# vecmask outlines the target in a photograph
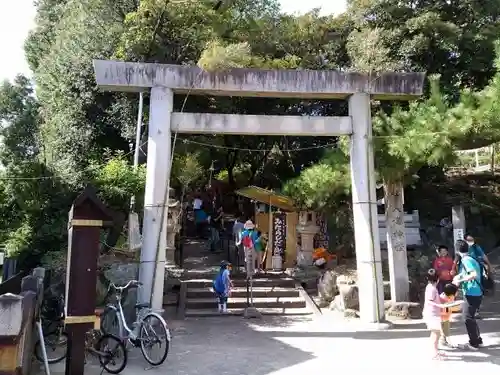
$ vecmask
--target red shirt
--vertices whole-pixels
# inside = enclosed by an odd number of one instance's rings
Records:
[[[433,267],[437,272],[440,280],[447,281],[452,280],[451,271],[453,269],[454,263],[452,258],[448,256],[444,256],[446,257],[438,257],[434,260],[433,265]]]

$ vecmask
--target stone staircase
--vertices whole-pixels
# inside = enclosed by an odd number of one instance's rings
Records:
[[[317,309],[307,294],[295,280],[283,274],[269,273],[255,277],[253,281],[253,305],[264,315],[306,315],[317,313]],[[181,294],[179,308],[183,312],[185,317],[200,317],[219,316],[216,299],[213,292],[211,279],[192,279],[183,281],[181,285]],[[228,302],[228,315],[242,315],[247,305],[247,295],[246,280],[241,276],[236,275],[233,279],[234,288]]]

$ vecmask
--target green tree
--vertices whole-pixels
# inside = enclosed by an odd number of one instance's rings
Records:
[[[19,75],[13,83],[5,82],[0,86],[0,116],[2,144],[0,151],[0,161],[2,168],[0,175],[0,214],[2,218],[0,226],[0,240],[4,244],[10,256],[18,256],[22,266],[29,267],[36,264],[45,251],[60,250],[61,241],[65,240],[67,224],[65,215],[60,215],[61,210],[67,210],[72,198],[64,182],[57,177],[44,163],[44,150],[38,136],[40,123],[39,106],[33,94],[33,88],[27,78]]]

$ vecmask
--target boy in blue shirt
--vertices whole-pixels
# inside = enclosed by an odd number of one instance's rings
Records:
[[[220,270],[216,278],[213,282],[213,288],[218,300],[218,307],[219,313],[227,313],[227,303],[231,288],[232,284],[230,277],[231,264],[225,261],[221,261]]]
[[[483,343],[477,323],[476,318],[476,313],[482,303],[483,293],[481,283],[481,267],[477,260],[469,255],[469,246],[465,240],[458,240],[456,244],[456,253],[461,259],[458,275],[454,277],[453,284],[461,286],[464,299],[463,311],[465,318],[465,323],[470,342],[464,347],[471,349],[477,349]]]

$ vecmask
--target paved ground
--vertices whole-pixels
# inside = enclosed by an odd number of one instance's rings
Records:
[[[350,371],[355,374],[358,370],[403,372],[420,373],[427,371],[448,371],[458,370],[462,373],[472,371],[492,374],[498,372],[500,363],[500,288],[495,296],[487,298],[482,309],[483,320],[479,321],[485,347],[475,352],[453,350],[448,352],[448,359],[443,361],[431,361],[428,334],[423,323],[419,321],[397,323],[393,329],[381,332],[367,331],[356,321],[348,322],[329,312],[320,317],[266,317],[261,320],[248,320],[238,317],[193,318],[180,321],[169,321],[173,337],[170,354],[165,364],[157,368],[150,368],[141,356],[140,352],[135,350],[130,353],[129,365],[122,374],[127,375],[147,374],[204,375],[281,375],[310,374],[327,371]],[[463,322],[453,322],[453,343],[466,343],[467,339]],[[90,364],[86,368],[86,375],[96,375],[101,372],[97,366]],[[52,366],[52,374],[64,374],[64,363]],[[209,256],[198,265],[200,270],[205,268]],[[500,266],[495,271],[495,276],[500,277]]]
[[[476,352],[454,350],[449,352],[449,360],[438,362],[429,359],[428,333],[420,321],[409,324],[397,324],[392,330],[381,332],[362,331],[358,323],[341,322],[335,315],[324,315],[319,318],[284,318],[270,317],[257,321],[247,320],[237,317],[222,317],[184,320],[171,322],[173,338],[171,351],[165,365],[150,369],[138,350],[130,352],[130,363],[122,375],[135,375],[139,373],[192,375],[272,375],[305,374],[325,370],[326,365],[333,370],[355,370],[385,371],[393,369],[399,372],[403,369],[422,371],[429,370],[492,371],[498,372],[500,361],[500,317],[485,310],[485,319],[480,322],[485,347]],[[456,322],[453,331],[453,343],[467,342],[463,322]],[[85,373],[91,375],[100,373],[98,366],[88,365]],[[52,366],[52,374],[63,374],[64,363]]]

